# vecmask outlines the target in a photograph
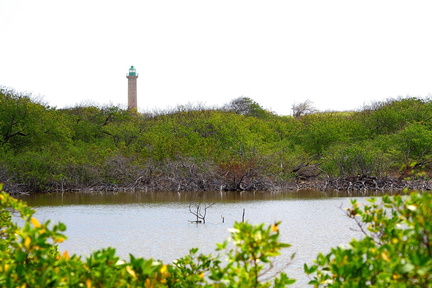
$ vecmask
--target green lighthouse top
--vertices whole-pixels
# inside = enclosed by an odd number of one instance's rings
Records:
[[[137,76],[136,69],[135,70],[134,66],[131,66],[129,70],[129,72],[128,76]]]

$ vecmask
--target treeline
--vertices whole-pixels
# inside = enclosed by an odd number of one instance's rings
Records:
[[[266,110],[249,98],[238,98],[221,107],[181,106],[171,110],[139,114],[112,106],[102,107],[83,105],[65,109],[56,109],[32,99],[29,95],[16,92],[3,87],[0,91],[0,178],[8,191],[45,191],[106,190],[172,190],[187,191],[224,190],[271,190],[303,187],[320,183],[322,189],[398,189],[407,185],[406,179],[417,180],[427,190],[432,166],[432,99],[408,98],[392,99],[374,104],[354,112],[316,112],[306,109],[295,113],[296,117],[280,116]]]

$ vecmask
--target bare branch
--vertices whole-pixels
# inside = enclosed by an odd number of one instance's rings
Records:
[[[311,114],[316,112],[317,110],[313,107],[312,102],[313,101],[307,100],[305,102],[297,104],[294,104],[292,105],[293,115],[296,119],[297,118],[307,114]]]
[[[189,212],[195,216],[196,217],[196,221],[191,221],[189,222],[196,223],[205,223],[205,219],[207,211],[208,208],[212,207],[215,203],[216,202],[207,205],[204,205],[204,208],[202,208],[201,203],[196,204],[195,207],[197,209],[193,210],[192,209],[192,203],[189,204]]]

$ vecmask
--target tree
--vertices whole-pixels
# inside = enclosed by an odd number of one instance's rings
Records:
[[[427,126],[420,123],[413,123],[405,128],[395,135],[395,147],[398,147],[402,152],[407,163],[408,162],[414,161],[419,162],[430,161],[432,154],[432,131]]]
[[[291,134],[291,138],[294,143],[302,146],[305,151],[312,155],[321,156],[326,149],[337,143],[342,143],[347,142],[349,135],[349,131],[346,130],[347,126],[350,121],[344,114],[337,112],[331,112],[327,113],[321,113],[306,115],[298,119],[297,122],[300,122],[299,129],[297,129]]]
[[[317,111],[313,106],[313,105],[312,101],[308,100],[305,100],[307,101],[297,104],[293,104],[292,106],[293,116],[296,118],[298,118],[304,115],[315,113]]]
[[[261,118],[265,118],[273,114],[269,112],[264,110],[259,104],[250,98],[246,97],[240,97],[233,100],[228,104],[225,106],[225,110],[236,113],[236,114],[256,117]]]
[[[30,98],[31,95],[20,93],[0,86],[0,146],[7,146],[14,150],[22,150],[31,147],[39,147],[44,145],[48,145],[53,141],[63,141],[63,145],[67,142],[71,132],[63,120],[65,119],[54,110]]]
[[[367,141],[363,141],[356,143],[335,144],[328,148],[323,157],[323,161],[321,167],[330,174],[344,177],[361,175],[382,177],[389,169],[389,157],[378,146],[376,142],[371,140]]]

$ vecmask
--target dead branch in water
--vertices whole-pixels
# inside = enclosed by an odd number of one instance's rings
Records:
[[[243,223],[244,221],[245,214],[245,210],[243,207],[242,221]]]
[[[189,221],[192,223],[205,223],[205,219],[207,211],[207,209],[214,205],[215,203],[216,202],[207,205],[204,205],[204,209],[201,205],[201,203],[196,204],[194,208],[194,210],[192,210],[192,203],[189,204],[189,212],[195,216],[196,216],[196,221]]]

